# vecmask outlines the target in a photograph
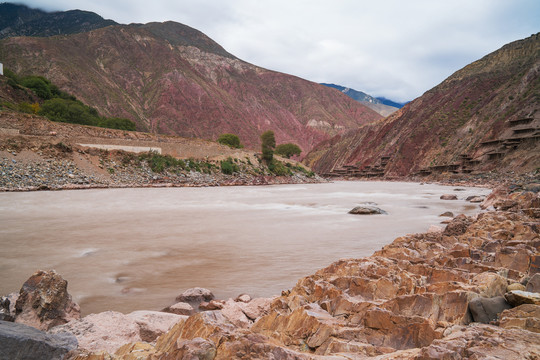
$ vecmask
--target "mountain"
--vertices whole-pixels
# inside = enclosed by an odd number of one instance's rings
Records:
[[[407,102],[401,103],[393,101],[384,97],[377,97],[375,98],[381,102],[379,103],[381,103],[388,106],[399,108],[401,108],[409,102]]]
[[[318,172],[350,173],[368,176],[426,174],[435,174],[443,172],[467,173],[471,172],[502,171],[524,172],[537,170],[540,166],[539,140],[540,136],[540,33],[528,38],[511,43],[456,72],[440,84],[387,118],[335,137],[318,145],[304,160]]]
[[[37,9],[32,9],[27,6],[9,3],[0,3],[0,38],[19,36],[47,36],[72,34],[89,31],[95,29],[118,24],[111,20],[107,20],[96,14],[88,11],[74,10],[63,12],[56,12],[50,13]]]
[[[361,91],[359,91],[349,88],[334,84],[321,83],[321,85],[336,89],[340,91],[355,100],[370,108],[378,113],[382,116],[385,117],[391,114],[403,106],[395,107],[397,106],[390,106],[385,104],[378,98],[373,97]],[[387,102],[390,100],[386,100]]]
[[[316,143],[348,130],[381,118],[379,114],[344,95],[326,87],[293,76],[264,69],[240,60],[202,33],[190,27],[174,22],[144,24],[116,25],[76,34],[47,37],[13,37],[0,40],[0,55],[5,67],[19,74],[35,74],[44,76],[88,105],[95,107],[103,116],[128,118],[136,122],[138,130],[156,133],[216,140],[221,133],[235,133],[248,148],[259,148],[259,135],[266,130],[273,129],[278,143],[296,142],[306,154]]]

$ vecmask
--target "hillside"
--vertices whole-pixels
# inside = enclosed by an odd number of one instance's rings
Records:
[[[76,10],[49,13],[38,9],[32,9],[23,5],[8,3],[0,3],[0,38],[19,36],[48,36],[70,34],[78,33],[116,24],[114,21],[104,19],[100,16],[94,13],[86,11]]]
[[[215,140],[222,133],[236,133],[247,147],[259,148],[259,134],[268,129],[275,131],[277,143],[294,142],[301,146],[305,154],[316,144],[335,135],[381,118],[379,114],[340,93],[315,83],[292,76],[263,69],[238,59],[199,31],[178,23],[167,22],[111,26],[73,35],[46,37],[16,37],[0,40],[0,57],[6,67],[21,75],[30,74],[42,75],[50,79],[62,89],[73,94],[87,105],[94,107],[103,115],[127,118],[136,122],[138,130],[155,133]]]
[[[466,173],[476,173],[496,170],[501,172],[512,171],[519,172],[534,171],[540,167],[539,141],[540,137],[540,33],[528,38],[511,43],[458,71],[440,84],[413,101],[386,119],[370,124],[320,144],[307,157],[305,162],[319,172],[336,175],[383,176],[402,176],[416,174],[437,174],[443,172]]]

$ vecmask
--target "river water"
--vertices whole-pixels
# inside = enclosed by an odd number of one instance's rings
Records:
[[[470,214],[479,211],[479,207],[464,200],[467,196],[490,193],[488,189],[446,187],[428,184],[388,182],[337,182],[324,184],[263,186],[251,187],[108,189],[48,192],[0,193],[0,295],[18,291],[25,280],[38,269],[54,269],[69,282],[68,291],[81,306],[83,314],[108,310],[127,312],[139,309],[158,310],[174,303],[174,298],[186,289],[199,286],[212,290],[217,298],[229,298],[245,292],[255,297],[278,295],[281,291],[293,287],[297,280],[341,258],[368,256],[397,237],[408,233],[423,232],[444,219],[437,216],[446,211]],[[351,215],[346,212],[364,202],[374,202],[389,215]],[[439,200],[440,194],[453,193],[460,199],[456,201]]]

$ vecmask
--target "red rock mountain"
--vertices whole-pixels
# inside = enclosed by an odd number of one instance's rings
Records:
[[[367,176],[424,174],[444,172],[482,172],[494,170],[524,172],[539,169],[540,162],[540,33],[522,40],[511,43],[458,71],[440,84],[387,118],[367,125],[319,144],[306,158],[305,162],[319,172],[338,174],[354,174]]]
[[[13,37],[0,40],[0,57],[5,67],[21,74],[40,74],[50,79],[61,88],[73,94],[85,103],[96,108],[105,116],[127,117],[135,121],[139,130],[157,133],[215,140],[222,133],[237,133],[245,145],[254,148],[259,146],[259,135],[269,128],[275,132],[277,142],[296,142],[307,153],[316,143],[348,130],[382,118],[379,114],[338,92],[318,84],[285,74],[267,70],[245,62],[228,53],[219,45],[199,31],[178,23],[167,22],[142,25],[115,25],[79,34],[48,37]]]

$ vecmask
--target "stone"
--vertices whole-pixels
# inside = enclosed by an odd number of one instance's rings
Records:
[[[362,215],[384,214],[388,214],[387,212],[375,206],[369,205],[362,205],[354,207],[351,211],[350,209],[349,214]]]
[[[434,225],[430,225],[430,226],[427,231],[429,233],[441,233],[443,232],[443,228],[440,226]]]
[[[72,321],[64,325],[54,327],[49,332],[55,334],[62,332],[67,332],[71,333],[77,338],[79,345],[79,349],[94,352],[104,351],[110,353],[114,353],[118,348],[127,343],[142,341],[139,326],[135,320],[121,313],[112,311],[108,311],[97,314],[91,314],[81,319]]]
[[[505,328],[518,328],[530,331],[537,333],[540,333],[540,305],[528,304],[525,304],[506,310],[501,313],[500,318],[499,326]]]
[[[466,199],[466,201],[468,201],[472,203],[482,203],[485,199],[485,197],[483,196],[471,196]]]
[[[167,332],[175,325],[179,322],[185,321],[188,317],[188,316],[179,315],[171,313],[166,313],[162,312],[141,310],[142,311],[137,311],[127,314],[127,317],[135,321],[135,322],[139,327],[139,331],[142,341],[151,342],[155,341],[157,337]]]
[[[509,304],[515,307],[524,304],[531,304],[540,305],[540,293],[534,292],[536,293],[517,290],[513,290],[506,293],[505,296],[506,299]]]
[[[73,302],[71,297],[67,291],[67,281],[53,270],[49,271],[39,270],[30,277],[23,285],[19,293],[19,296],[15,304],[15,322],[26,324],[41,330],[47,330],[55,326],[67,323],[72,320],[80,318],[80,308],[77,304]]]
[[[505,310],[512,307],[506,302],[505,298],[501,296],[491,298],[486,298],[480,297],[473,299],[469,303],[469,309],[472,315],[473,321],[481,323],[488,324],[492,321],[495,321],[500,313]]]
[[[196,309],[200,303],[204,301],[207,302],[212,300],[215,298],[213,294],[210,290],[203,288],[197,287],[195,288],[191,288],[184,291],[181,295],[177,296],[175,300],[178,302],[183,302],[188,303]]]
[[[176,359],[184,359],[211,360],[215,358],[217,350],[215,344],[211,341],[198,337],[191,340],[185,340],[177,342],[177,349],[174,353]]]
[[[448,211],[445,212],[439,215],[439,217],[449,217],[453,218],[454,216],[454,214],[452,212]]]
[[[440,196],[440,199],[443,200],[458,200],[457,196],[454,194],[444,194]]]
[[[526,291],[526,287],[522,284],[520,283],[513,283],[509,285],[508,285],[506,289],[507,292],[511,291],[516,290]]]
[[[18,323],[0,321],[0,359],[12,360],[17,359],[39,359],[62,360],[68,352],[77,348],[77,340],[73,335],[65,333],[49,334],[30,326]]]
[[[528,281],[525,290],[528,292],[534,292],[539,293],[540,291],[540,273],[535,273]]]
[[[202,311],[207,311],[218,310],[222,309],[224,305],[222,304],[225,302],[215,301],[217,300],[212,300],[209,302],[201,302],[199,305],[199,310]]]
[[[0,298],[0,321],[8,321],[13,322],[15,319],[14,315],[11,314],[10,308],[11,302],[9,298],[10,297],[4,296]]]
[[[242,310],[243,303],[237,302],[231,299],[227,300],[221,310],[223,315],[233,324],[238,327],[243,328],[248,328],[252,325],[252,321],[248,318]]]
[[[184,302],[179,302],[177,303],[172,305],[162,310],[163,312],[175,314],[180,315],[184,315],[189,316],[195,313],[196,312],[194,308],[188,303]]]
[[[471,284],[475,286],[480,296],[486,298],[491,298],[497,296],[502,296],[506,293],[507,289],[508,283],[507,279],[495,273],[489,272],[482,272],[482,273],[475,275],[471,281]]]
[[[266,315],[270,311],[273,298],[255,298],[248,303],[242,304],[242,310],[245,315],[252,321],[256,320],[262,316]]]
[[[234,300],[237,302],[242,302],[247,303],[251,301],[251,296],[250,296],[247,294],[241,294]]]
[[[465,233],[472,222],[471,219],[464,215],[459,215],[452,219],[452,220],[446,227],[442,235],[451,236],[457,236],[461,235]]]

